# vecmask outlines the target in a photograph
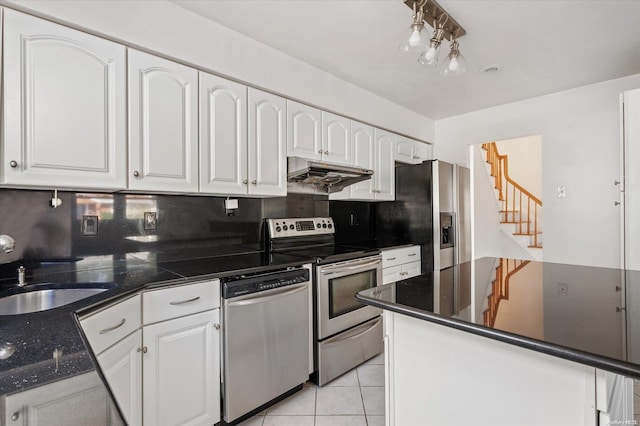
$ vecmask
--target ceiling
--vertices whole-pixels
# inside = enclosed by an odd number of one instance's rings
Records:
[[[437,119],[607,80],[640,73],[640,0],[439,0],[440,4],[468,33],[459,39],[461,52],[467,60],[468,72],[458,77],[442,77],[436,69],[419,64],[415,55],[401,52],[397,46],[410,35],[412,11],[400,0],[173,0],[176,4],[319,68],[432,119]],[[439,62],[444,62],[450,43],[443,41]],[[490,73],[482,71],[491,66],[498,66],[498,72]]]

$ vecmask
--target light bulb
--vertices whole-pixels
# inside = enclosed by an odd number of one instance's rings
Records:
[[[431,47],[426,51],[424,56],[426,61],[433,61],[434,57],[435,58],[437,51],[435,48]]]
[[[420,32],[417,28],[413,30],[409,39],[409,44],[411,47],[415,47],[419,45],[421,40]]]
[[[449,70],[455,72],[459,67],[458,59],[455,57],[452,57],[448,66]]]

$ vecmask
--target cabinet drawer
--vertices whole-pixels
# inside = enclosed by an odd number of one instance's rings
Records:
[[[392,283],[401,279],[400,275],[402,270],[400,266],[395,266],[391,267],[383,268],[383,273],[382,284],[387,284]]]
[[[382,251],[382,256],[383,268],[386,268],[420,260],[420,245],[415,245],[413,246],[403,247],[394,249],[386,250]]]
[[[420,275],[421,271],[421,261],[416,261],[401,265],[401,272],[400,279],[405,279]]]
[[[142,296],[143,314],[143,324],[149,324],[213,309],[218,308],[220,303],[220,287],[219,280],[214,280],[205,282],[144,292]]]
[[[81,319],[80,324],[94,353],[99,354],[115,343],[128,335],[140,327],[141,323],[140,300],[140,295],[135,296],[113,305]]]

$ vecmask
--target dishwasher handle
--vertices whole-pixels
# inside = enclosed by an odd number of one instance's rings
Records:
[[[269,295],[260,296],[256,292],[256,296],[249,298],[241,300],[229,302],[225,305],[229,307],[242,306],[247,306],[259,303],[265,302],[295,294],[304,290],[308,287],[308,282],[304,283],[288,286],[276,292],[269,292]]]

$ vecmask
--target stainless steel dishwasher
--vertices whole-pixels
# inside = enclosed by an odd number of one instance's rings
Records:
[[[301,266],[256,274],[231,277],[222,280],[223,321],[223,417],[225,422],[231,423],[298,387],[309,379],[310,316],[310,270]]]

